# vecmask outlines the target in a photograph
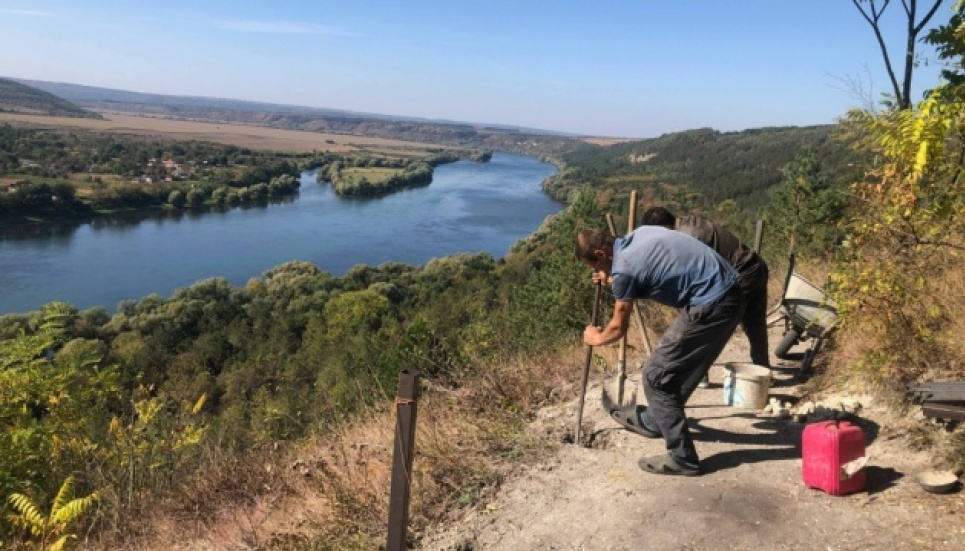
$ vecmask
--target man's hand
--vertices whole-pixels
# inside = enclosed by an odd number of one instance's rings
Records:
[[[592,278],[594,283],[598,283],[602,285],[608,286],[611,284],[612,280],[604,271],[600,270],[601,271],[593,271]]]
[[[632,310],[632,302],[628,301],[616,301],[614,307],[614,313],[613,317],[607,325],[601,329],[591,325],[586,327],[584,333],[584,342],[589,345],[594,346],[600,346],[610,344],[620,339],[625,333],[629,325],[629,317]]]
[[[588,325],[585,329],[583,336],[585,343],[591,346],[599,346],[601,339],[601,329],[597,327],[592,325]]]

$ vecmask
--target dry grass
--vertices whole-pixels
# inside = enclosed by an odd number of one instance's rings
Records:
[[[363,148],[372,151],[395,154],[402,150],[405,155],[416,149],[424,155],[427,148],[441,146],[406,141],[279,129],[247,125],[192,121],[105,112],[100,113],[105,116],[104,120],[5,113],[0,113],[0,123],[8,123],[40,128],[57,129],[65,128],[153,137],[172,140],[204,140],[263,150],[309,152],[348,152]]]
[[[385,403],[334,433],[316,437],[290,448],[252,457],[205,472],[179,490],[178,495],[136,518],[144,519],[126,528],[126,535],[107,534],[90,549],[122,548],[149,551],[176,549],[373,549],[383,543],[387,524],[395,410]],[[438,387],[432,380],[425,381],[418,406],[416,453],[411,481],[410,532],[416,537],[428,524],[459,516],[465,508],[485,500],[494,492],[512,460],[553,448],[554,441],[525,436],[522,429],[540,407],[573,396],[581,367],[583,349],[509,364],[483,366],[465,385],[455,390]]]
[[[933,320],[926,325],[915,319],[918,328],[928,327],[929,334],[914,334],[916,328],[910,326],[903,332],[900,315],[885,321],[858,312],[847,319],[815,361],[817,376],[806,385],[815,393],[833,392],[872,396],[873,400],[886,406],[891,416],[889,430],[908,434],[920,449],[928,450],[938,462],[952,468],[965,469],[965,427],[955,423],[935,423],[922,419],[919,406],[910,402],[903,383],[910,379],[922,382],[935,381],[965,381],[965,349],[960,344],[965,327],[965,267],[950,255],[939,265],[934,265],[924,282],[926,302],[933,302],[935,309],[917,303],[906,307],[905,316],[932,309]],[[808,265],[795,270],[817,284],[822,284],[832,267],[825,265]]]

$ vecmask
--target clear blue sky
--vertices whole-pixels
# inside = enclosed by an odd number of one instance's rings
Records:
[[[849,0],[491,0],[483,2],[429,0],[190,0],[0,0],[0,76],[65,82],[153,93],[229,98],[407,116],[514,125],[593,135],[647,137],[704,126],[726,131],[766,126],[825,124],[891,89],[872,31]],[[886,12],[893,63],[903,68],[901,4],[895,0]],[[938,83],[935,62],[917,72],[915,89],[919,91]],[[946,0],[932,23],[946,23],[951,12],[951,0]],[[921,45],[919,51],[934,62],[933,52]],[[860,95],[847,82],[860,82]]]

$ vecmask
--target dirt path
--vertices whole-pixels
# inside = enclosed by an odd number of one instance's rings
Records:
[[[722,406],[721,383],[724,371],[719,362],[711,371],[711,388],[696,391],[686,409],[705,473],[696,478],[655,476],[637,468],[638,458],[663,452],[663,441],[642,438],[620,428],[599,408],[600,380],[588,390],[584,417],[594,448],[564,445],[537,465],[519,465],[509,473],[495,500],[466,515],[461,521],[425,538],[422,548],[431,551],[509,550],[562,550],[767,549],[772,550],[965,549],[965,492],[943,495],[926,494],[914,481],[914,475],[930,466],[928,455],[909,451],[904,430],[890,427],[888,412],[864,399],[859,419],[868,441],[868,484],[864,492],[838,498],[804,486],[801,480],[801,424]],[[575,402],[544,411],[532,428],[558,440],[573,430]],[[775,361],[775,383],[770,396],[799,397],[801,390],[794,363]],[[745,339],[738,333],[718,362],[746,361]],[[635,378],[627,388],[639,389],[639,373]]]

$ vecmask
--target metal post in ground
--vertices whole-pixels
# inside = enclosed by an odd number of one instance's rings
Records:
[[[395,439],[391,477],[388,528],[387,551],[404,551],[406,547],[408,512],[412,464],[413,460],[419,380],[419,374],[403,370],[399,376],[398,391],[396,401]]]

